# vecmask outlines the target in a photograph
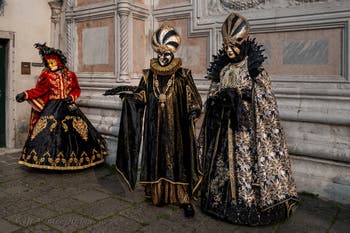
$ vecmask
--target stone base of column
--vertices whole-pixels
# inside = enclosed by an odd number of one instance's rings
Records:
[[[130,77],[128,73],[126,72],[121,72],[119,77],[117,81],[118,82],[125,82],[129,83],[130,81]]]

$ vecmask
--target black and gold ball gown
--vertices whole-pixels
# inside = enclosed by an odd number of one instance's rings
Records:
[[[200,136],[201,143],[204,175],[201,194],[201,207],[203,211],[211,215],[232,223],[248,225],[262,225],[274,223],[287,219],[296,205],[298,200],[295,183],[292,175],[291,166],[284,134],[280,121],[276,100],[271,87],[271,79],[263,68],[259,66],[259,72],[254,74],[254,79],[251,74],[258,70],[250,70],[249,56],[257,56],[262,58],[260,47],[253,41],[249,40],[246,45],[249,52],[245,58],[239,62],[231,62],[224,50],[220,50],[209,70],[208,78],[212,80],[210,94],[206,102],[205,115]]]
[[[190,115],[200,113],[202,104],[201,98],[195,85],[190,70],[181,67],[181,58],[174,58],[172,62],[165,67],[161,67],[156,59],[151,59],[151,68],[143,71],[143,76],[136,90],[128,96],[123,98],[123,107],[118,142],[117,163],[117,169],[125,179],[131,190],[135,188],[138,168],[138,158],[142,132],[143,127],[143,137],[141,167],[139,183],[145,187],[146,196],[150,197],[154,205],[188,203],[192,197],[192,193],[198,190],[202,175],[196,148],[196,140],[194,122]]]
[[[53,72],[46,68],[40,74],[35,88],[25,91],[25,99],[33,106],[30,121],[29,133],[22,152],[19,163],[29,167],[42,169],[61,170],[74,170],[87,168],[103,162],[107,152],[106,142],[74,102],[80,96],[80,88],[75,73],[64,69]],[[66,101],[69,95],[71,101]]]

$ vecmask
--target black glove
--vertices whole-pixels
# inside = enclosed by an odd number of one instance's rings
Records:
[[[209,96],[206,102],[207,107],[208,106],[212,106],[216,104],[217,98],[216,96]]]
[[[64,101],[68,104],[74,103],[73,102],[73,98],[70,96],[68,96]]]
[[[252,92],[250,88],[246,87],[247,88],[243,88],[241,91],[242,95],[242,100],[244,100],[248,102],[251,102],[252,96],[251,97]]]
[[[192,121],[190,120],[194,120],[198,118],[199,118],[199,117],[201,113],[201,111],[197,109],[198,110],[193,110],[189,112],[188,117],[189,120]]]
[[[16,95],[16,101],[20,103],[24,101],[25,99],[25,93],[23,92]]]
[[[120,91],[119,96],[121,99],[126,98],[131,98],[135,95],[132,93],[125,92],[121,92]]]
[[[219,95],[220,95],[224,104],[231,104],[235,103],[235,100],[237,97],[238,96],[237,91],[235,88],[226,88],[221,91],[220,91]]]

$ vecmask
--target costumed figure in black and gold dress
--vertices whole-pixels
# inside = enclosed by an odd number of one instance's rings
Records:
[[[143,126],[143,138],[140,183],[145,189],[146,196],[150,197],[154,205],[161,206],[167,204],[180,205],[184,210],[185,216],[190,217],[194,215],[194,210],[190,201],[194,192],[198,189],[201,179],[200,165],[197,153],[194,120],[199,117],[202,105],[201,98],[195,85],[190,70],[181,67],[181,58],[174,58],[174,54],[180,44],[180,37],[173,27],[162,25],[154,34],[152,38],[152,47],[159,57],[150,60],[150,69],[145,70],[137,88],[130,93],[121,92],[120,96],[123,100],[123,104],[118,143],[117,162],[116,160],[117,169],[125,179],[132,191],[135,187],[138,167],[138,160],[142,128]],[[106,94],[113,94],[113,90],[107,90]]]
[[[211,79],[211,84],[205,110],[205,115],[200,135],[201,149],[204,175],[201,192],[201,207],[204,212],[235,224],[254,225],[261,225],[270,224],[287,219],[295,207],[298,200],[295,183],[292,175],[291,166],[284,134],[281,125],[276,100],[271,87],[271,79],[262,66],[264,59],[262,47],[248,37],[249,23],[239,14],[231,13],[222,26],[223,46],[215,57],[208,70],[207,78]]]
[[[104,158],[107,154],[106,142],[93,126],[75,103],[81,92],[75,73],[68,70],[66,66],[66,58],[60,50],[48,47],[44,44],[35,43],[35,46],[39,51],[45,66],[38,78],[35,88],[19,93],[16,97],[17,102],[22,102],[26,100],[32,105],[28,138],[25,143],[19,163],[29,167],[56,170],[74,170],[87,168],[103,162]]]

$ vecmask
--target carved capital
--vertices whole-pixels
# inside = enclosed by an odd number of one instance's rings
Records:
[[[55,0],[48,2],[48,3],[51,9],[51,18],[54,23],[57,23],[59,20],[60,15],[62,11],[62,9],[63,1],[61,0]]]
[[[118,2],[117,9],[119,15],[122,16],[127,16],[129,15],[131,10],[130,8],[130,4],[128,0],[122,0]]]

